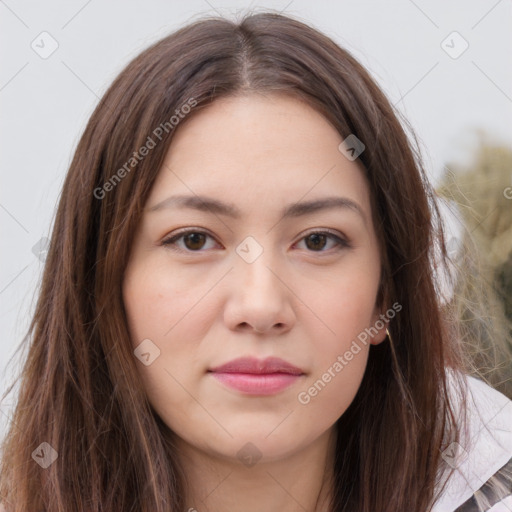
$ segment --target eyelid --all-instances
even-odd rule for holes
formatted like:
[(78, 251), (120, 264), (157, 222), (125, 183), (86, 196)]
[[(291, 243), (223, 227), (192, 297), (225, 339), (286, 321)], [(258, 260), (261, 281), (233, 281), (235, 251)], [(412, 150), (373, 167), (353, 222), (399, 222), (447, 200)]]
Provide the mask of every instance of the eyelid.
[[(202, 228), (187, 227), (178, 230), (172, 234), (172, 236), (167, 237), (160, 243), (167, 248), (178, 252), (193, 253), (197, 253), (206, 252), (203, 250), (199, 250), (195, 251), (191, 250), (183, 249), (176, 247), (175, 242), (182, 237), (190, 233), (202, 234), (213, 239), (217, 244), (221, 245), (211, 233)], [(312, 228), (301, 234), (297, 240), (292, 246), (294, 246), (305, 239), (308, 235), (315, 234), (327, 235), (337, 243), (337, 248), (334, 250), (340, 250), (344, 248), (350, 248), (351, 244), (347, 237), (337, 231), (327, 228)], [(308, 252), (320, 254), (325, 253), (330, 253), (333, 249), (325, 251), (308, 251)]]
[[(295, 245), (311, 234), (318, 234), (327, 235), (331, 238), (335, 240), (337, 244), (337, 248), (334, 250), (340, 250), (344, 248), (351, 248), (352, 244), (346, 236), (339, 232), (335, 230), (328, 228), (313, 228), (301, 234), (297, 241), (292, 245)], [(331, 250), (326, 251), (310, 251), (308, 252), (321, 254), (324, 253), (330, 253)]]
[(180, 252), (195, 253), (206, 252), (202, 250), (195, 251), (178, 248), (175, 244), (176, 241), (187, 234), (192, 233), (202, 234), (211, 238), (218, 244), (221, 245), (216, 239), (213, 235), (206, 230), (202, 228), (186, 227), (188, 228), (183, 228), (176, 231), (170, 236), (164, 238), (161, 243), (166, 248)]
[(332, 229), (328, 228), (311, 228), (306, 231), (305, 232), (300, 234), (298, 239), (299, 241), (303, 239), (303, 238), (312, 234), (324, 234), (331, 235), (338, 238), (342, 240), (348, 241), (344, 235), (342, 233)]

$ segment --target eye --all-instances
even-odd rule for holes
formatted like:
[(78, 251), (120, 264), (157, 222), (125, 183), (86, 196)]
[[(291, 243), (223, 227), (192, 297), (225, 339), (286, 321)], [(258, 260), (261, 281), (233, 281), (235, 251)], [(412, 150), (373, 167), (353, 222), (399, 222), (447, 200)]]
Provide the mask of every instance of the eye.
[(195, 229), (188, 229), (178, 233), (162, 242), (163, 245), (173, 250), (193, 252), (199, 252), (203, 249), (211, 249), (211, 243), (209, 247), (206, 241), (209, 239), (213, 240), (213, 238), (206, 232)]
[[(177, 233), (171, 237), (162, 241), (162, 245), (167, 247), (172, 250), (190, 252), (201, 252), (203, 250), (213, 249), (215, 242), (212, 236), (202, 230), (194, 229), (187, 229)], [(334, 247), (338, 247), (339, 250), (350, 247), (349, 242), (337, 234), (329, 231), (318, 231), (311, 232), (302, 238), (297, 245), (304, 242), (307, 250), (311, 252), (326, 252)], [(209, 245), (208, 240), (211, 240)]]
[(337, 246), (338, 249), (350, 247), (350, 244), (344, 239), (338, 235), (329, 231), (320, 231), (316, 232), (311, 232), (301, 239), (298, 243), (304, 242), (307, 249), (313, 252), (326, 252), (330, 249)]

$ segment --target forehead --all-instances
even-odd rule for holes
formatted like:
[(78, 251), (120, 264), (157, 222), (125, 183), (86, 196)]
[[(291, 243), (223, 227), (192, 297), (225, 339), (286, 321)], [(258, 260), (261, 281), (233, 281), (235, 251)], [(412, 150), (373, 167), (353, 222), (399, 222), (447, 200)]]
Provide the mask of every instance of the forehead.
[[(347, 159), (338, 148), (343, 139), (327, 119), (312, 107), (296, 98), (280, 94), (252, 94), (247, 96), (228, 97), (216, 100), (206, 108), (195, 112), (178, 126), (149, 202), (154, 204), (165, 199), (170, 193), (208, 195), (243, 207), (258, 206), (262, 209), (303, 199), (316, 199), (323, 196), (337, 194), (356, 200), (369, 215), (369, 192), (361, 163)], [(257, 198), (256, 205), (250, 198)]]
[(281, 158), (286, 154), (290, 160), (297, 159), (307, 154), (314, 158), (318, 158), (318, 153), (333, 145), (337, 146), (342, 140), (334, 127), (317, 111), (302, 100), (283, 94), (255, 94), (221, 98), (202, 110), (193, 112), (191, 117), (179, 126), (172, 143), (174, 155), (170, 156), (172, 162), (183, 156), (177, 154), (181, 148), (190, 150), (194, 146), (199, 159), (202, 154), (217, 152), (222, 148), (222, 153), (232, 159), (243, 154), (252, 157), (251, 161), (262, 159), (269, 153), (279, 154)]

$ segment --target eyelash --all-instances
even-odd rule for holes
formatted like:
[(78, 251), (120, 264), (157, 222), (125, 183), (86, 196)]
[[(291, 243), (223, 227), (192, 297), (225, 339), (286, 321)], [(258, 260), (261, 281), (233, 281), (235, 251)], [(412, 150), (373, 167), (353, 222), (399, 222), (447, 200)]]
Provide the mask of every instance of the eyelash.
[[(189, 234), (201, 234), (214, 239), (214, 237), (205, 231), (198, 229), (192, 229), (188, 228), (173, 235), (173, 236), (162, 241), (161, 244), (170, 250), (178, 252), (193, 253), (200, 253), (205, 251), (201, 249), (197, 250), (184, 249), (176, 247), (176, 242)], [(312, 231), (305, 234), (297, 243), (302, 241), (309, 236), (316, 234), (321, 235), (325, 235), (329, 238), (335, 241), (338, 247), (334, 250), (339, 250), (351, 248), (351, 244), (345, 239), (341, 237), (336, 233), (327, 229), (319, 231)], [(307, 251), (313, 253), (329, 253), (332, 249), (329, 250)]]

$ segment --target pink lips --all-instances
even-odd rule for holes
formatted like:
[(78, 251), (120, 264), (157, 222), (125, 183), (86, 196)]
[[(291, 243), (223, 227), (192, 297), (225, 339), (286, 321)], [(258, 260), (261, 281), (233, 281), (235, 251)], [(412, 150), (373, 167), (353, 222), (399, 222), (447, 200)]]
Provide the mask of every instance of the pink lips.
[(214, 377), (227, 386), (246, 394), (255, 395), (270, 395), (275, 394), (291, 385), (303, 375), (302, 370), (279, 358), (272, 357), (262, 360), (250, 357), (245, 357), (233, 360), (225, 364), (211, 369), (209, 372)]

